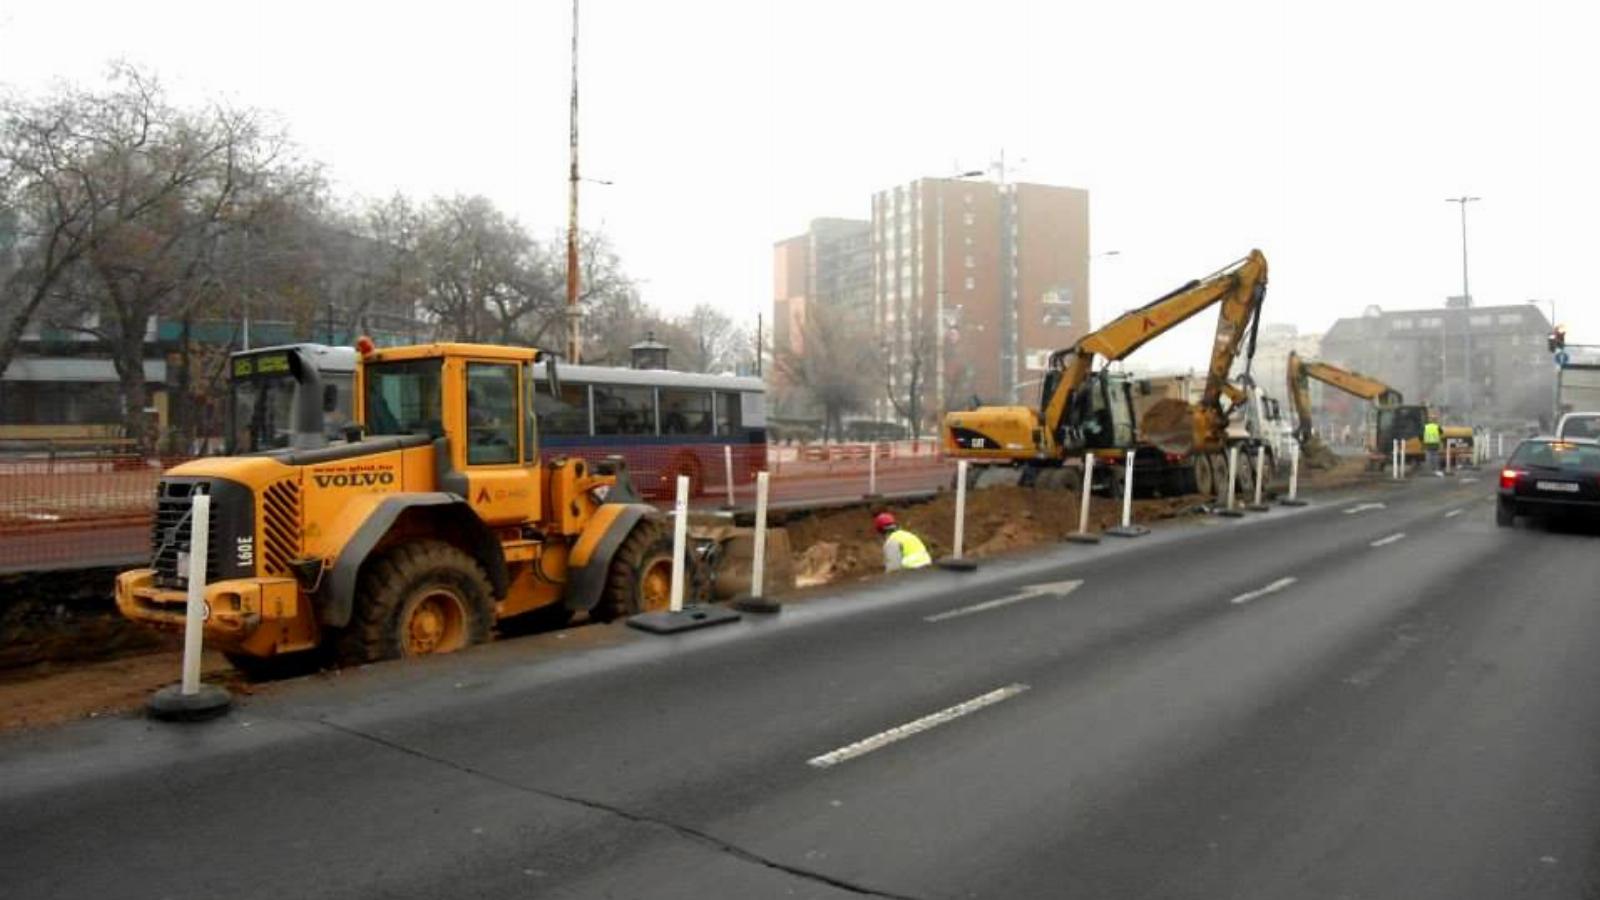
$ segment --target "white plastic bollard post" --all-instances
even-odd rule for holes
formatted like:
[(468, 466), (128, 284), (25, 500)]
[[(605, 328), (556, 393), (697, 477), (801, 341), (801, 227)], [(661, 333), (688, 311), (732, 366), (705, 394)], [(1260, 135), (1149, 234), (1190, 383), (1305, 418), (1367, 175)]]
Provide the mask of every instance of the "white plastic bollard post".
[(1443, 442), (1443, 448), (1445, 459), (1444, 470), (1447, 475), (1452, 473), (1452, 468), (1453, 450), (1454, 442), (1452, 439), (1448, 439)]
[(1101, 538), (1088, 532), (1088, 528), (1093, 480), (1093, 472), (1095, 460), (1094, 453), (1085, 453), (1083, 468), (1083, 477), (1081, 487), (1080, 520), (1078, 530), (1066, 537), (1069, 542), (1088, 544), (1098, 543)]
[(181, 687), (181, 693), (186, 696), (195, 695), (199, 691), (202, 654), (203, 626), (207, 611), (204, 596), (208, 555), (210, 496), (205, 493), (197, 493), (192, 497), (190, 547), (188, 555), (186, 609)]
[(727, 506), (730, 510), (735, 507), (735, 489), (733, 472), (732, 447), (724, 444), (724, 460)]
[(1497, 442), (1496, 449), (1498, 458), (1504, 458), (1504, 433), (1497, 434)]
[(1091, 451), (1085, 455), (1080, 512), (1080, 524), (1079, 533), (1087, 533), (1091, 502), (1095, 456)]
[(670, 585), (670, 612), (679, 612), (683, 609), (684, 579), (687, 562), (685, 554), (687, 535), (689, 480), (688, 475), (678, 475), (677, 480), (677, 490), (674, 511), (673, 564)]
[(958, 460), (957, 468), (955, 514), (952, 556), (935, 561), (935, 565), (940, 568), (953, 571), (967, 572), (976, 570), (977, 566), (976, 562), (964, 558), (964, 534), (965, 504), (968, 476), (968, 460)]
[(953, 550), (952, 557), (957, 560), (962, 559), (964, 547), (964, 518), (966, 489), (967, 485), (968, 460), (959, 460), (957, 472), (958, 478), (955, 512)]
[(1131, 525), (1131, 506), (1135, 469), (1134, 465), (1136, 450), (1131, 448), (1127, 451), (1124, 461), (1124, 491), (1121, 520), (1121, 527), (1128, 530)]
[(1229, 448), (1228, 481), (1226, 493), (1226, 509), (1234, 510), (1237, 478), (1238, 446), (1236, 445)]
[(757, 473), (756, 482), (755, 514), (750, 588), (748, 593), (735, 598), (732, 604), (734, 608), (743, 612), (760, 613), (776, 613), (781, 611), (782, 605), (777, 601), (764, 596), (765, 545), (767, 536), (767, 512), (769, 488), (769, 473), (764, 470)]
[(769, 481), (768, 473), (763, 470), (757, 474), (756, 491), (756, 500), (755, 529), (752, 559), (751, 593), (754, 598), (763, 597), (765, 551)]
[(1288, 493), (1287, 497), (1279, 500), (1280, 505), (1295, 507), (1309, 505), (1298, 498), (1298, 480), (1299, 446), (1298, 442), (1291, 442), (1290, 446), (1291, 458), (1291, 467)]
[(877, 485), (876, 461), (877, 457), (876, 448), (876, 444), (869, 445), (869, 461), (868, 484), (867, 497), (879, 497)]

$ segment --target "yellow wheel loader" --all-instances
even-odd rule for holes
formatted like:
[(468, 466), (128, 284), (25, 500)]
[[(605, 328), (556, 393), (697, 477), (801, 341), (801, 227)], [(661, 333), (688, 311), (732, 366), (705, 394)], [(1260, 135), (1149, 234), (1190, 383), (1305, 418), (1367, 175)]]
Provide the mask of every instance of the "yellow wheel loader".
[[(580, 459), (541, 458), (534, 413), (536, 349), (451, 343), (379, 349), (363, 338), (354, 380), (354, 424), (343, 444), (323, 441), (322, 398), (313, 360), (289, 346), (280, 358), (253, 354), (253, 364), (292, 373), (310, 402), (297, 428), (317, 434), (262, 453), (195, 460), (166, 472), (159, 485), (150, 566), (121, 573), (116, 582), (117, 607), (130, 619), (178, 629), (184, 621), (192, 502), (202, 492), (212, 498), (205, 589), (205, 640), (256, 675), (330, 656), (347, 663), (449, 652), (487, 639), (497, 622), (562, 622), (579, 611), (601, 620), (667, 607), (673, 566), (670, 532), (662, 515), (634, 495), (622, 462), (595, 467)], [(690, 600), (707, 595), (710, 575), (691, 558)]]

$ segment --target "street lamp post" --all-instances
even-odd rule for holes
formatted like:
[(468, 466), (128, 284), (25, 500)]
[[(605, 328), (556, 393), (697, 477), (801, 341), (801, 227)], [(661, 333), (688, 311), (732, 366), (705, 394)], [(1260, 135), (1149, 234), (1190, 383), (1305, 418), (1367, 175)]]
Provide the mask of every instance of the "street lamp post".
[(1468, 273), (1467, 204), (1482, 199), (1478, 197), (1464, 195), (1456, 198), (1446, 198), (1445, 202), (1456, 203), (1460, 206), (1462, 242), (1462, 275), (1463, 281), (1462, 296), (1464, 305), (1468, 312), (1463, 330), (1464, 342), (1463, 365), (1467, 411), (1469, 415), (1473, 412), (1475, 393), (1472, 380), (1471, 319), (1472, 298), (1470, 293)]

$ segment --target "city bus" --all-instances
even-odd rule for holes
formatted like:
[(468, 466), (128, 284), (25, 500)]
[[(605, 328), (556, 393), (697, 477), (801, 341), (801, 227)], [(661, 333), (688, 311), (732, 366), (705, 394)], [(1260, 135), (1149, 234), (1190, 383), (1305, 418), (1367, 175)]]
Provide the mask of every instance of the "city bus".
[[(677, 475), (688, 475), (693, 494), (721, 493), (727, 488), (724, 447), (731, 448), (735, 488), (753, 483), (755, 473), (766, 465), (767, 431), (764, 383), (759, 378), (657, 370), (558, 364), (559, 397), (540, 391), (535, 402), (542, 447), (552, 453), (562, 453), (597, 460), (612, 454), (626, 459), (635, 484), (647, 498), (664, 499), (673, 495)], [(542, 362), (534, 367), (542, 380), (546, 370)]]
[[(688, 475), (694, 495), (726, 491), (725, 446), (731, 449), (735, 488), (753, 483), (755, 473), (766, 465), (767, 431), (764, 382), (757, 378), (653, 370), (557, 364), (558, 395), (550, 391), (544, 362), (536, 368), (535, 410), (543, 451), (597, 461), (616, 454), (626, 460), (634, 483), (648, 499), (668, 499), (674, 494), (677, 475)], [(246, 454), (293, 447), (306, 449), (341, 440), (351, 419), (353, 380), (358, 354), (354, 348), (307, 343), (237, 352), (230, 359), (230, 398), (225, 453)]]

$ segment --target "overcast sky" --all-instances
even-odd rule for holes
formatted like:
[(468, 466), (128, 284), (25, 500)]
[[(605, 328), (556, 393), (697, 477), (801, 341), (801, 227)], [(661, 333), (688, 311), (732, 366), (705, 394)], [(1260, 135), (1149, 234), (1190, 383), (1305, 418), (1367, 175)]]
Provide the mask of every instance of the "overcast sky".
[[(1470, 208), (1471, 290), (1480, 305), (1553, 298), (1575, 341), (1600, 342), (1600, 318), (1589, 261), (1599, 243), (1600, 149), (1594, 96), (1600, 64), (1593, 46), (1600, 5), (1580, 2), (1046, 2), (584, 0), (582, 31), (584, 173), (615, 185), (585, 186), (583, 224), (611, 232), (651, 303), (675, 311), (709, 300), (748, 322), (771, 305), (771, 245), (819, 216), (869, 217), (871, 192), (902, 181), (985, 165), (1004, 149), (1021, 179), (1089, 189), (1093, 248), (1121, 253), (1093, 264), (1095, 323), (1260, 247), (1272, 264), (1266, 318), (1316, 330), (1372, 304), (1396, 308), (1436, 305), (1461, 290), (1460, 213), (1446, 196), (1481, 195)], [(485, 193), (541, 234), (564, 225), (570, 4), (564, 1), (409, 3), (0, 1), (0, 81), (30, 91), (61, 77), (92, 84), (118, 56), (155, 68), (185, 100), (219, 96), (279, 112), (309, 155), (328, 163), (339, 186), (351, 194)], [(1201, 365), (1209, 320), (1150, 346), (1140, 357), (1158, 365)]]

